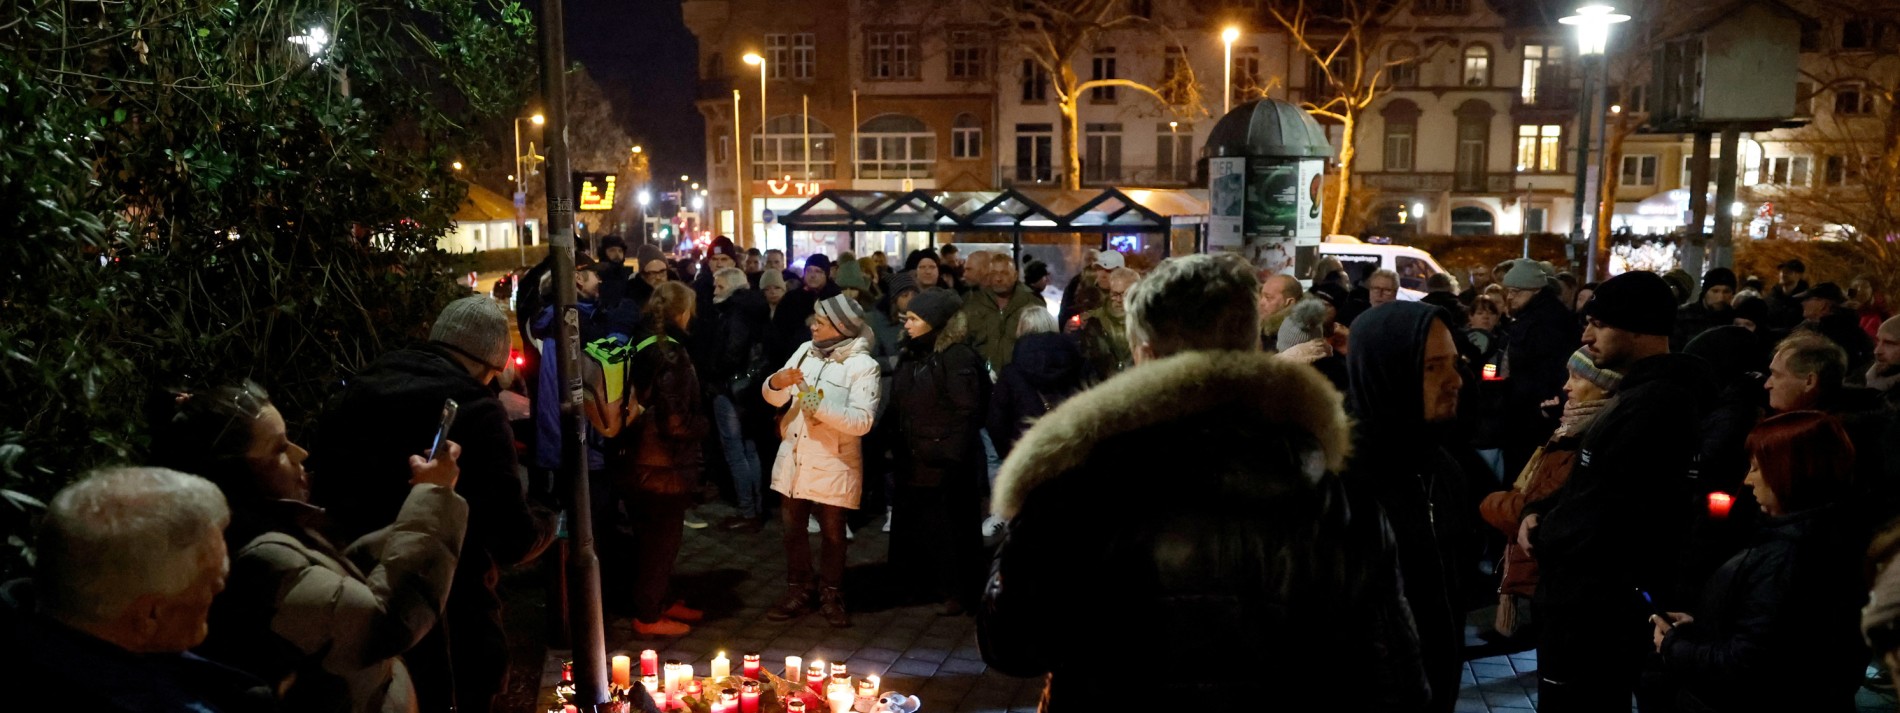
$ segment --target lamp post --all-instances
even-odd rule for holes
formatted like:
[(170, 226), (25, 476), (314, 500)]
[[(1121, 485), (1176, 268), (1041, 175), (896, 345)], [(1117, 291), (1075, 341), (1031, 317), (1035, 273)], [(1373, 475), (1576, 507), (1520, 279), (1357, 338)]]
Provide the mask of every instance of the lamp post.
[[(520, 141), (522, 117), (516, 117), (513, 122), (514, 134), (513, 150), (515, 163), (515, 170), (512, 177), (516, 184), (516, 227), (515, 236), (518, 248), (518, 259), (521, 266), (526, 267), (525, 256), (525, 181), (526, 175)], [(538, 127), (546, 122), (544, 114), (537, 113), (525, 118)]]
[[(755, 65), (759, 68), (760, 86), (760, 136), (762, 144), (766, 139), (768, 118), (767, 105), (767, 88), (768, 66), (764, 57), (755, 53), (748, 53), (742, 58), (748, 65)], [(749, 222), (749, 217), (742, 208), (739, 214), (742, 220)], [(685, 181), (686, 177), (682, 176), (681, 181)], [(764, 237), (760, 236), (761, 242)]]
[(1589, 164), (1590, 124), (1596, 113), (1597, 95), (1607, 88), (1607, 76), (1601, 78), (1593, 93), (1591, 66), (1592, 61), (1607, 75), (1607, 62), (1604, 58), (1608, 42), (1610, 26), (1630, 19), (1628, 15), (1616, 13), (1613, 7), (1603, 4), (1591, 4), (1577, 8), (1574, 14), (1559, 19), (1560, 23), (1576, 27), (1579, 49), (1579, 60), (1582, 73), (1581, 101), (1577, 119), (1577, 147), (1572, 246), (1587, 245), (1586, 282), (1598, 279), (1598, 231), (1592, 230), (1588, 236), (1584, 235), (1585, 197), (1588, 188), (1586, 168)]
[(1222, 31), (1221, 36), (1224, 46), (1223, 101), (1223, 116), (1231, 110), (1232, 48), (1240, 33), (1237, 27), (1229, 26)]

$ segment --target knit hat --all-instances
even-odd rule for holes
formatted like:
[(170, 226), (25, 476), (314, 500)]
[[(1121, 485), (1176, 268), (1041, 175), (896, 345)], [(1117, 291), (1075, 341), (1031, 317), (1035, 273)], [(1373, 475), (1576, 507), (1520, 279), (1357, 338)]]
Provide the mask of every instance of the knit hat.
[(773, 287), (777, 287), (782, 289), (787, 288), (787, 284), (782, 272), (777, 270), (766, 270), (760, 274), (759, 285), (759, 289), (762, 290)]
[(833, 281), (841, 288), (853, 288), (863, 291), (869, 289), (869, 284), (864, 275), (860, 265), (856, 260), (840, 261), (837, 273)]
[(1101, 269), (1110, 270), (1118, 269), (1126, 266), (1125, 256), (1121, 252), (1113, 250), (1105, 250), (1098, 254), (1095, 266)]
[(865, 314), (858, 302), (843, 295), (837, 295), (817, 303), (816, 311), (847, 337), (857, 337), (862, 333), (865, 325)]
[(904, 271), (896, 274), (892, 277), (889, 287), (889, 293), (892, 299), (906, 291), (917, 291), (918, 285), (914, 272)]
[(498, 371), (505, 369), (510, 347), (509, 318), (494, 299), (483, 295), (475, 295), (453, 301), (442, 310), (431, 328), (429, 341), (446, 346)]
[(1024, 284), (1032, 284), (1049, 276), (1049, 269), (1047, 265), (1039, 261), (1032, 260), (1023, 267), (1023, 280)]
[(912, 252), (906, 257), (904, 271), (907, 272), (916, 269), (922, 260), (928, 259), (941, 268), (942, 260), (936, 251), (929, 248), (924, 248)]
[(1767, 302), (1758, 296), (1746, 295), (1736, 298), (1732, 303), (1732, 318), (1737, 319), (1746, 319), (1761, 327), (1767, 318)]
[(1540, 290), (1545, 288), (1549, 283), (1547, 274), (1543, 270), (1536, 262), (1526, 259), (1512, 260), (1512, 266), (1504, 276), (1503, 283), (1506, 288), (1533, 290)]
[(1676, 268), (1669, 271), (1662, 276), (1666, 284), (1671, 287), (1673, 294), (1676, 295), (1678, 304), (1684, 303), (1696, 294), (1696, 279), (1686, 271), (1680, 268)]
[(806, 269), (817, 268), (828, 271), (832, 264), (830, 258), (822, 254), (813, 254), (807, 258), (804, 264)]
[(1820, 299), (1829, 300), (1838, 304), (1846, 301), (1846, 297), (1843, 291), (1835, 282), (1824, 282), (1814, 286), (1810, 289), (1794, 296), (1796, 300)]
[(1586, 380), (1611, 394), (1616, 392), (1623, 375), (1616, 371), (1598, 367), (1586, 349), (1579, 349), (1568, 358), (1567, 367), (1570, 373)]
[(1790, 259), (1779, 264), (1776, 269), (1780, 270), (1798, 273), (1806, 273), (1806, 268), (1804, 262), (1799, 259)]
[(737, 259), (738, 253), (731, 239), (722, 235), (714, 238), (709, 244), (705, 255), (706, 259), (716, 255), (723, 255)]
[(1277, 334), (1276, 351), (1286, 351), (1298, 345), (1324, 336), (1323, 332), (1326, 303), (1317, 299), (1303, 299), (1293, 305), (1279, 329)]
[(616, 234), (610, 234), (600, 239), (600, 250), (603, 257), (607, 250), (618, 247), (624, 252), (626, 248), (626, 242), (622, 237)]
[(1728, 268), (1718, 267), (1705, 272), (1701, 282), (1701, 290), (1704, 294), (1713, 286), (1726, 286), (1733, 290), (1737, 289), (1738, 281), (1734, 272)]
[(931, 325), (933, 330), (944, 328), (950, 320), (962, 307), (962, 299), (952, 290), (934, 287), (924, 290), (911, 300), (908, 306), (908, 311)]
[(1583, 316), (1600, 321), (1608, 326), (1640, 334), (1656, 336), (1669, 336), (1673, 332), (1676, 310), (1676, 303), (1673, 290), (1661, 276), (1645, 271), (1630, 271), (1607, 280), (1599, 286), (1593, 298), (1582, 310)]
[(643, 267), (653, 261), (657, 260), (664, 261), (665, 257), (663, 253), (658, 246), (651, 244), (642, 244), (636, 251), (637, 264)]

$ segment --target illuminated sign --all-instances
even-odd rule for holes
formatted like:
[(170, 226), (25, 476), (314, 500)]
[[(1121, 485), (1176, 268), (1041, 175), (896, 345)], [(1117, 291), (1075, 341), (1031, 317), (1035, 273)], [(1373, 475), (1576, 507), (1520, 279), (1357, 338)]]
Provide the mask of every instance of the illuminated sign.
[(823, 183), (816, 181), (794, 181), (788, 177), (784, 180), (769, 180), (765, 182), (767, 191), (774, 196), (815, 197), (824, 190)]
[(599, 173), (576, 173), (574, 175), (579, 210), (608, 211), (614, 209), (616, 177), (611, 174)]

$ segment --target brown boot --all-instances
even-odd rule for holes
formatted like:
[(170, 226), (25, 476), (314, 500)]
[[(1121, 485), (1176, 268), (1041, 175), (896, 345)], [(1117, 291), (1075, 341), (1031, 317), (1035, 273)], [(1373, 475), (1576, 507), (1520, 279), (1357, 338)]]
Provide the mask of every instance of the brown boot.
[(841, 589), (834, 587), (826, 587), (822, 592), (822, 601), (820, 613), (833, 628), (850, 628), (852, 624), (844, 604)]
[(780, 602), (767, 611), (765, 616), (768, 621), (785, 621), (805, 615), (811, 611), (814, 593), (807, 585), (799, 584), (790, 584), (786, 594)]

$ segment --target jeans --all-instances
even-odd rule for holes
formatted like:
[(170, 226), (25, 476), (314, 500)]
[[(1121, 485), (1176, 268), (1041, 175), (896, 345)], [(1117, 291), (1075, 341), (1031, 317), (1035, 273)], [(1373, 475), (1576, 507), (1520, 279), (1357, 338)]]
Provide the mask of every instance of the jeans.
[(788, 582), (794, 587), (813, 587), (812, 562), (807, 525), (808, 518), (815, 516), (821, 527), (821, 548), (818, 587), (841, 587), (846, 558), (846, 509), (836, 506), (823, 504), (787, 496), (783, 501), (781, 511), (783, 530), (783, 543), (788, 560)]
[(997, 477), (1003, 459), (999, 454), (987, 429), (983, 428), (979, 432), (987, 465), (987, 484), (993, 489), (994, 483)]
[(722, 394), (715, 397), (713, 403), (713, 414), (720, 441), (734, 484), (738, 508), (742, 517), (752, 519), (760, 517), (762, 477), (761, 463), (757, 445), (743, 434), (740, 410), (730, 397)]

